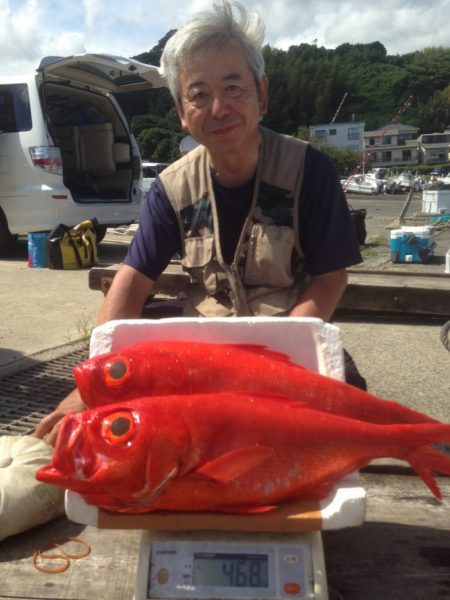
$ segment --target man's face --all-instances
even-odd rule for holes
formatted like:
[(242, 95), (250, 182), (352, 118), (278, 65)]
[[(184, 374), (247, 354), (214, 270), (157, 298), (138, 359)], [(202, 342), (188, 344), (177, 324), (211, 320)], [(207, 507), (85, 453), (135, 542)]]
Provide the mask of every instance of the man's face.
[(180, 71), (180, 106), (178, 111), (182, 126), (201, 144), (205, 145), (210, 152), (227, 152), (245, 149), (247, 144), (259, 140), (257, 129), (260, 116), (266, 112), (267, 94), (267, 82), (264, 77), (258, 88), (253, 74), (243, 56), (243, 51), (238, 47), (231, 46), (224, 48), (207, 48), (192, 52), (184, 63)]

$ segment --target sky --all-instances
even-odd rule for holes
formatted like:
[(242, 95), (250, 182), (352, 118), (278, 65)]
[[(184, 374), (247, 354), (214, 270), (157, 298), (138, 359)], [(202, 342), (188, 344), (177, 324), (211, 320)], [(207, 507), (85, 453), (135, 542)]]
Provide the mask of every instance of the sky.
[[(44, 55), (65, 56), (84, 53), (101, 52), (130, 57), (148, 51), (171, 29), (177, 29), (196, 12), (212, 6), (211, 0), (0, 0), (0, 55), (2, 59), (1, 75), (13, 75), (33, 72)], [(450, 0), (378, 0), (374, 2), (359, 0), (240, 0), (248, 10), (259, 12), (266, 25), (266, 43), (273, 47), (287, 50), (291, 44), (312, 43), (331, 49), (343, 43), (362, 43), (381, 42), (390, 55), (403, 54), (433, 46), (450, 47), (450, 27), (446, 25), (450, 7)]]

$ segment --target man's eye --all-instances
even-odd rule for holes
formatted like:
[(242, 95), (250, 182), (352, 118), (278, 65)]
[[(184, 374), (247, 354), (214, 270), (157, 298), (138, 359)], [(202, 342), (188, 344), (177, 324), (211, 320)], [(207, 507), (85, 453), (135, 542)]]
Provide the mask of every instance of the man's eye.
[(242, 93), (242, 87), (237, 85), (231, 85), (226, 88), (227, 93), (230, 97), (235, 98), (239, 98)]
[(199, 106), (204, 105), (207, 103), (208, 98), (208, 94), (205, 92), (198, 92), (194, 94), (193, 94), (188, 98), (189, 102), (195, 106)]

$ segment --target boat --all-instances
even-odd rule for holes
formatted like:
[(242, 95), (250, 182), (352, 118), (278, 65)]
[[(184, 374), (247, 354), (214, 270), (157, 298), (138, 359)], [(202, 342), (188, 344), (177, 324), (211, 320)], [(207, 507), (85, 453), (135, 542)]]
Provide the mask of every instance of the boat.
[(368, 177), (363, 174), (359, 175), (356, 175), (341, 179), (341, 184), (344, 192), (352, 193), (367, 194), (372, 195), (380, 193), (380, 183), (373, 177)]
[(409, 171), (405, 171), (401, 173), (388, 178), (384, 188), (384, 193), (389, 194), (401, 194), (410, 192), (411, 190), (416, 191), (421, 191), (424, 187), (425, 183), (421, 177)]
[(365, 175), (366, 178), (373, 179), (377, 182), (380, 192), (384, 191), (389, 178), (389, 169), (385, 167), (376, 167), (367, 172)]

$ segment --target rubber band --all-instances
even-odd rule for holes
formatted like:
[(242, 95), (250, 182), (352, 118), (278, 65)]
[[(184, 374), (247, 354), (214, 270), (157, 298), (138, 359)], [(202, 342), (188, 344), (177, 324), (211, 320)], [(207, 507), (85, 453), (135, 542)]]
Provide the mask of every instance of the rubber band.
[(32, 559), (32, 563), (35, 569), (39, 571), (44, 573), (55, 574), (61, 573), (65, 571), (69, 568), (70, 564), (70, 560), (65, 557), (59, 557), (60, 561), (61, 559), (65, 562), (61, 566), (57, 567), (49, 567), (38, 564), (38, 560), (43, 558), (38, 550), (33, 555)]
[[(33, 566), (39, 571), (47, 573), (61, 573), (67, 570), (70, 565), (70, 559), (78, 560), (87, 556), (90, 554), (91, 550), (90, 546), (81, 539), (68, 537), (48, 543), (43, 546), (34, 553), (32, 559)], [(48, 567), (38, 564), (38, 560), (61, 560), (65, 562), (60, 567)], [(83, 548), (80, 552), (76, 553), (66, 551), (62, 546), (62, 544), (71, 543), (80, 544)], [(54, 549), (58, 551), (58, 553), (48, 553), (45, 551), (50, 549)]]

